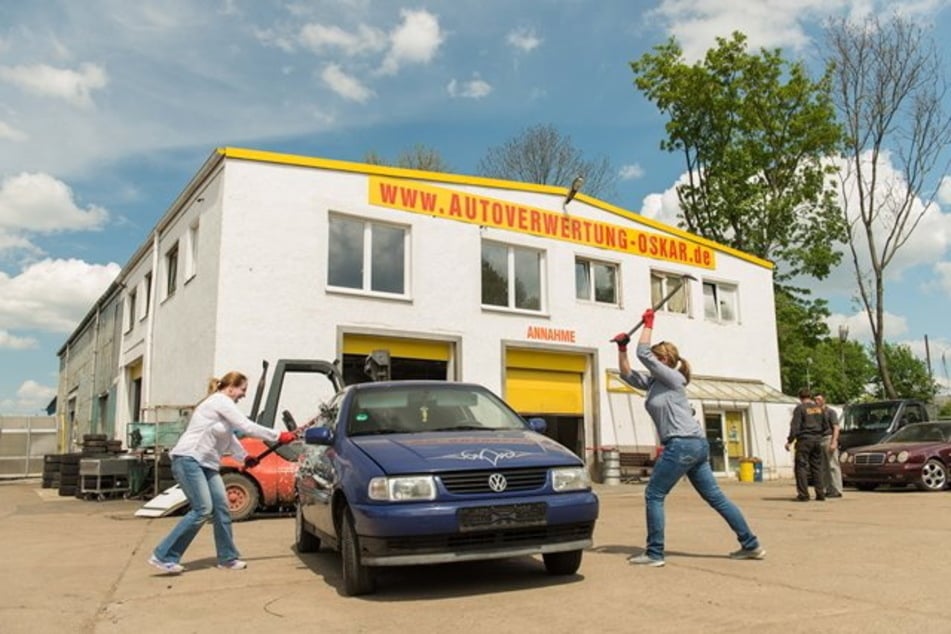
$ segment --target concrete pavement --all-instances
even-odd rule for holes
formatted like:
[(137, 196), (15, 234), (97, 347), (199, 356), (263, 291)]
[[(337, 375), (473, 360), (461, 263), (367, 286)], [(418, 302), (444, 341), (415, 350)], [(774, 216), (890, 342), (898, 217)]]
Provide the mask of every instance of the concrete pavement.
[(579, 575), (567, 578), (547, 577), (539, 560), (527, 559), (386, 570), (377, 594), (355, 599), (341, 596), (340, 558), (332, 552), (298, 555), (293, 548), (293, 517), (263, 518), (235, 525), (236, 541), (250, 567), (243, 571), (216, 570), (210, 526), (203, 530), (186, 556), (187, 573), (177, 577), (162, 576), (144, 561), (177, 518), (144, 519), (132, 517), (141, 502), (121, 500), (98, 502), (57, 497), (55, 490), (41, 489), (38, 479), (0, 483), (0, 555), (3, 568), (0, 598), (0, 631), (9, 634), (51, 632), (261, 632), (293, 627), (322, 632), (606, 632), (842, 632), (951, 631), (947, 614), (951, 494), (905, 491), (847, 492), (843, 499), (797, 504), (791, 480), (759, 483), (722, 482), (727, 494), (741, 507), (769, 554), (764, 561), (732, 561), (725, 555), (738, 546), (725, 523), (682, 481), (667, 501), (667, 567), (637, 568), (625, 563), (627, 555), (640, 552), (644, 541), (643, 485), (598, 486), (602, 507), (593, 549), (585, 555)]

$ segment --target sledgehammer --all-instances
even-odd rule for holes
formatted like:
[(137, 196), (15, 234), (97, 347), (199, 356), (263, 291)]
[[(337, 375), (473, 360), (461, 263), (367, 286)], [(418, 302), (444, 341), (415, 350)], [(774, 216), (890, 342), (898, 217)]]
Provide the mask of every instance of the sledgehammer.
[[(656, 311), (663, 307), (674, 295), (685, 287), (687, 283), (687, 280), (697, 281), (697, 278), (689, 274), (683, 274), (679, 285), (677, 286), (652, 306), (652, 310)], [(638, 323), (627, 332), (628, 337), (631, 335), (644, 325), (643, 318)], [(608, 341), (614, 341), (613, 339)]]

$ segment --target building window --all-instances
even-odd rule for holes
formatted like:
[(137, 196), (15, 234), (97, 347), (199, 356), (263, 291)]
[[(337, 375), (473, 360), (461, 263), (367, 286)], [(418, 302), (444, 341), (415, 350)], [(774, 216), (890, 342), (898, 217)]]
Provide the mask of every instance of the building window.
[(177, 287), (178, 263), (179, 252), (177, 241), (174, 246), (167, 252), (165, 257), (166, 273), (166, 297), (173, 295)]
[(651, 304), (655, 306), (669, 294), (674, 293), (661, 308), (656, 310), (674, 313), (687, 314), (689, 307), (689, 281), (681, 275), (652, 271), (650, 280), (651, 288)]
[(543, 252), (531, 249), (483, 241), (481, 266), (482, 276), (482, 304), (535, 311), (541, 311), (543, 306), (542, 287), (543, 278), (542, 274)]
[(576, 258), (575, 264), (576, 298), (580, 300), (593, 301), (599, 303), (618, 304), (617, 280), (617, 266), (613, 264), (580, 258)]
[(127, 332), (132, 330), (136, 320), (137, 300), (137, 289), (133, 288), (128, 294), (127, 299), (127, 315), (125, 332)]
[(197, 261), (199, 241), (199, 224), (197, 220), (189, 229), (187, 240), (187, 257), (185, 263), (185, 280), (186, 282), (195, 276), (197, 272)]
[(145, 275), (144, 282), (144, 287), (143, 289), (145, 297), (143, 317), (144, 318), (148, 317), (151, 305), (152, 287), (152, 273), (150, 272)]
[(735, 286), (704, 281), (703, 286), (704, 312), (706, 320), (724, 323), (737, 323), (737, 290)]
[(404, 227), (331, 215), (329, 226), (329, 239), (328, 286), (399, 295), (407, 294), (405, 274), (407, 267), (406, 259), (409, 231)]

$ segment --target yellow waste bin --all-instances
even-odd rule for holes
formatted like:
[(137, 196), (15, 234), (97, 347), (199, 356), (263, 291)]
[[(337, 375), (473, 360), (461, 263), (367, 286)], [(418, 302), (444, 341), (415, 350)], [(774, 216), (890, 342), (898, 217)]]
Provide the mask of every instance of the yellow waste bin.
[(739, 462), (739, 480), (742, 482), (754, 482), (755, 464), (755, 460), (751, 458), (742, 458)]

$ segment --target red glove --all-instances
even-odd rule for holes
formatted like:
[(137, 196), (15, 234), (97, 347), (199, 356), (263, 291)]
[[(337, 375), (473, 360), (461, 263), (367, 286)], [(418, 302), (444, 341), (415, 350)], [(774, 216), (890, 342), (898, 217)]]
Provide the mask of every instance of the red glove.
[(244, 460), (244, 469), (250, 469), (255, 467), (259, 464), (259, 460), (256, 457), (252, 456), (246, 456)]
[(646, 309), (642, 316), (642, 320), (645, 328), (653, 329), (655, 314), (654, 310), (651, 308)]
[(616, 335), (611, 341), (617, 344), (619, 352), (625, 352), (627, 349), (627, 345), (630, 341), (630, 337), (627, 333), (623, 332)]
[(288, 431), (285, 431), (280, 433), (278, 440), (278, 443), (282, 445), (290, 443), (298, 439), (296, 433)]

